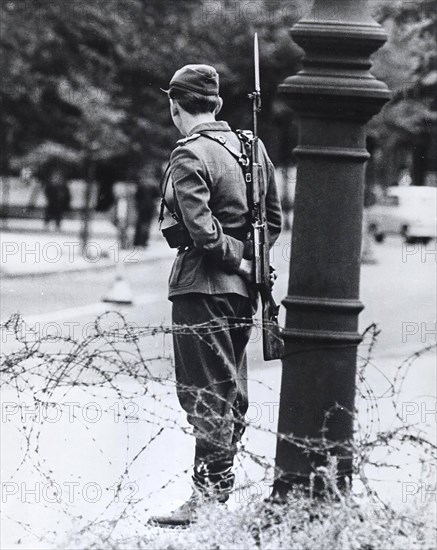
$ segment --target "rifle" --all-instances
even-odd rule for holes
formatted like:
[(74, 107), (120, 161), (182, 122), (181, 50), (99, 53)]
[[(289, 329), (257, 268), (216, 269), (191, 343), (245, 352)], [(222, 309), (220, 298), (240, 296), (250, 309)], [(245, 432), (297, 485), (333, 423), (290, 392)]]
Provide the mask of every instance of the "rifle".
[(275, 303), (272, 293), (272, 277), (273, 269), (270, 265), (270, 246), (268, 225), (265, 200), (266, 196), (266, 187), (260, 162), (260, 150), (257, 125), (257, 114), (261, 109), (261, 99), (259, 65), (259, 57), (258, 36), (255, 32), (254, 43), (255, 89), (249, 96), (252, 101), (253, 123), (253, 134), (249, 137), (248, 142), (250, 149), (250, 172), (246, 178), (250, 184), (252, 229), (253, 237), (254, 281), (261, 298), (262, 312), (263, 354), (266, 361), (280, 358), (283, 354), (284, 344), (278, 321), (279, 306)]

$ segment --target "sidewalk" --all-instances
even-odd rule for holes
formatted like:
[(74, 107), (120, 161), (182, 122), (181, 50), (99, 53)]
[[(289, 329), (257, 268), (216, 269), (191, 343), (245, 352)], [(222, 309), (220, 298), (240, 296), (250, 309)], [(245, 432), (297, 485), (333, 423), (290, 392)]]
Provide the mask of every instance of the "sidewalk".
[(151, 239), (148, 248), (134, 248), (121, 251), (115, 228), (108, 220), (93, 220), (90, 224), (90, 237), (85, 247), (80, 239), (81, 220), (64, 220), (62, 231), (48, 230), (44, 227), (42, 220), (32, 219), (8, 219), (6, 229), (2, 219), (0, 238), (1, 253), (0, 258), (0, 274), (2, 278), (34, 276), (77, 271), (113, 268), (120, 264), (132, 264), (171, 257), (173, 253), (162, 239), (156, 226), (152, 228)]
[[(0, 231), (3, 233), (15, 232), (23, 234), (31, 233), (35, 233), (47, 235), (72, 235), (79, 237), (82, 227), (82, 220), (79, 218), (65, 218), (62, 222), (61, 230), (47, 229), (44, 224), (43, 218), (30, 217), (26, 218), (4, 218), (0, 219)], [(94, 215), (90, 222), (90, 235), (93, 237), (116, 237), (116, 228), (106, 217), (99, 215)]]

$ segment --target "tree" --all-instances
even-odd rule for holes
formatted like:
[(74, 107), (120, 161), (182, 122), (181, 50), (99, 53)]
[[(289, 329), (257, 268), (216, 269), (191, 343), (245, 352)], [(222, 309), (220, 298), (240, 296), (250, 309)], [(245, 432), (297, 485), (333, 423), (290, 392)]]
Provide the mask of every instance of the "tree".
[(2, 172), (10, 170), (9, 158), (26, 159), (36, 151), (49, 151), (58, 145), (75, 152), (84, 160), (92, 142), (99, 166), (97, 175), (104, 173), (107, 180), (135, 178), (146, 164), (163, 164), (178, 137), (172, 125), (168, 110), (168, 100), (159, 88), (166, 87), (173, 72), (185, 63), (210, 63), (216, 66), (221, 76), (221, 88), (225, 103), (223, 114), (236, 127), (250, 127), (250, 108), (246, 94), (253, 89), (252, 37), (255, 28), (259, 31), (261, 41), (261, 68), (264, 106), (261, 118), (261, 133), (276, 151), (278, 138), (274, 129), (278, 111), (282, 120), (286, 111), (276, 109), (276, 87), (281, 80), (297, 69), (302, 51), (289, 39), (287, 28), (295, 15), (286, 9), (286, 1), (275, 2), (276, 10), (272, 12), (271, 3), (260, 0), (250, 3), (252, 11), (242, 11), (239, 3), (227, 1), (187, 0), (176, 2), (157, 0), (100, 0), (89, 2), (82, 0), (35, 0), (31, 2), (8, 1), (2, 4), (2, 34), (0, 46), (6, 69), (1, 92), (3, 137)]
[(390, 185), (397, 182), (401, 171), (406, 168), (411, 170), (414, 184), (423, 184), (426, 170), (437, 170), (436, 152), (437, 148), (436, 136), (437, 128), (437, 2), (433, 0), (418, 0), (411, 2), (385, 0), (378, 3), (375, 16), (387, 29), (389, 36), (387, 43), (374, 57), (373, 74), (386, 82), (393, 92), (393, 97), (380, 114), (369, 124), (369, 134), (375, 150), (375, 165), (372, 170), (381, 184)]

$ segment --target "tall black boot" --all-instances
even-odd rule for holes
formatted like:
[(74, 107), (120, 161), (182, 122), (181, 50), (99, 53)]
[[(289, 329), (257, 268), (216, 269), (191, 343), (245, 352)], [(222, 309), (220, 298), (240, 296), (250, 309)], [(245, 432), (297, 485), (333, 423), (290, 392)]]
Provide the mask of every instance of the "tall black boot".
[(158, 525), (162, 527), (182, 527), (187, 526), (196, 521), (198, 509), (204, 504), (204, 499), (203, 494), (198, 491), (197, 489), (193, 488), (193, 492), (189, 499), (173, 511), (167, 515), (159, 516), (152, 516), (147, 523), (154, 525)]
[(213, 500), (224, 503), (228, 500), (234, 486), (235, 480), (235, 476), (232, 471), (233, 465), (234, 455), (228, 452), (218, 451), (213, 452), (196, 446), (196, 450), (193, 474), (193, 484), (196, 489), (207, 498)]

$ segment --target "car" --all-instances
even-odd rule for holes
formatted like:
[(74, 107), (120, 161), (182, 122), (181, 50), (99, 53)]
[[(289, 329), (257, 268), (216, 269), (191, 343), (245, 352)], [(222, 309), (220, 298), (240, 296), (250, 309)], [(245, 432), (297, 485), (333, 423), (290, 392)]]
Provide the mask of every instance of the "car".
[(375, 204), (367, 209), (367, 228), (377, 242), (383, 242), (387, 234), (399, 234), (409, 243), (422, 242), (426, 244), (437, 236), (437, 187), (409, 186), (393, 186), (388, 188), (385, 194)]

